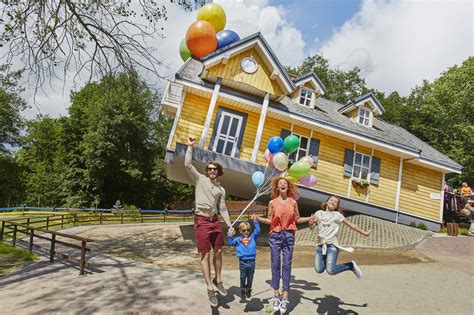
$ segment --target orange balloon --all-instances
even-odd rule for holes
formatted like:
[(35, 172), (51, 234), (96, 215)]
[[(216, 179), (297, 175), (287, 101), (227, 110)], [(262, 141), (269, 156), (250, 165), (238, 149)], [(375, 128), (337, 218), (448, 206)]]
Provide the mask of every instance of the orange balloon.
[(212, 25), (205, 21), (194, 21), (189, 27), (186, 33), (186, 45), (193, 56), (197, 58), (201, 58), (209, 54), (214, 51), (217, 47), (217, 40), (216, 33)]

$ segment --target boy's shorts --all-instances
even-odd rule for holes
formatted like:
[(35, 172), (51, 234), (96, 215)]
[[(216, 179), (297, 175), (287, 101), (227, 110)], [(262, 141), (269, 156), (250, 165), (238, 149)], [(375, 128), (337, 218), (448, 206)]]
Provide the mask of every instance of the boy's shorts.
[(195, 237), (197, 246), (198, 253), (205, 253), (210, 252), (211, 248), (215, 251), (222, 248), (224, 244), (224, 237), (220, 221), (217, 216), (211, 218), (207, 218), (196, 216), (194, 222)]

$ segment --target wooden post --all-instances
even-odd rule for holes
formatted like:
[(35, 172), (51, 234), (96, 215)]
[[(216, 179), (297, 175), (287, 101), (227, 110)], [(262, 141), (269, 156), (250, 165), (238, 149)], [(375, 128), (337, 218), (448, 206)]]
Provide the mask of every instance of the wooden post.
[(63, 229), (64, 223), (64, 215), (61, 215), (61, 229)]
[(83, 240), (81, 246), (81, 251), (80, 268), (80, 275), (84, 275), (85, 261), (86, 243), (87, 242)]
[(55, 236), (57, 235), (53, 234), (52, 235), (51, 241), (50, 256), (50, 262), (53, 262), (54, 261), (55, 247)]
[(3, 240), (3, 236), (5, 228), (5, 221), (2, 221), (0, 232), (0, 241)]
[(140, 209), (141, 223), (143, 223), (143, 214), (141, 210)]
[(123, 224), (123, 212), (121, 212), (121, 224)]
[(30, 229), (29, 247), (29, 251), (32, 252), (33, 244), (34, 229)]
[(104, 212), (100, 211), (99, 218), (99, 222), (101, 226), (102, 224), (102, 213)]
[(46, 230), (50, 229), (49, 228), (49, 216), (47, 216), (46, 219)]
[(77, 215), (78, 214), (74, 213), (73, 220), (74, 228), (76, 225), (77, 219)]
[(27, 222), (26, 225), (29, 226), (30, 224), (30, 218), (27, 218)]
[(17, 230), (17, 226), (15, 223), (13, 230), (12, 246), (16, 246), (16, 242)]

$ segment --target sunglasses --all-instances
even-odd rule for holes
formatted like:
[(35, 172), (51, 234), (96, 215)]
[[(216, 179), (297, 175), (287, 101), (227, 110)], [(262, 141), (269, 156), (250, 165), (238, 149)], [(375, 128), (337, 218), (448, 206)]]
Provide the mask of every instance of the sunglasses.
[(217, 168), (209, 167), (206, 169), (209, 171), (216, 171), (217, 173), (218, 169)]
[(248, 229), (243, 229), (245, 230), (239, 230), (243, 233), (250, 232), (250, 230)]

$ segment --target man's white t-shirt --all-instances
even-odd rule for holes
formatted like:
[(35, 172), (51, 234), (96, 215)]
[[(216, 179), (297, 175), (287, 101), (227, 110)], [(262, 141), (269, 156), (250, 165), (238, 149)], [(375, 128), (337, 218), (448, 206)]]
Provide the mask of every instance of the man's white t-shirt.
[(318, 210), (315, 215), (318, 219), (318, 224), (317, 226), (318, 230), (319, 244), (327, 243), (328, 244), (337, 244), (337, 236), (340, 228), (340, 224), (345, 218), (340, 212), (336, 211), (328, 211)]

